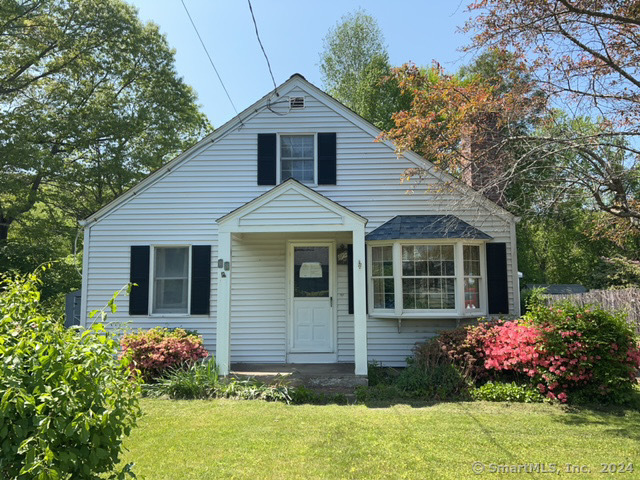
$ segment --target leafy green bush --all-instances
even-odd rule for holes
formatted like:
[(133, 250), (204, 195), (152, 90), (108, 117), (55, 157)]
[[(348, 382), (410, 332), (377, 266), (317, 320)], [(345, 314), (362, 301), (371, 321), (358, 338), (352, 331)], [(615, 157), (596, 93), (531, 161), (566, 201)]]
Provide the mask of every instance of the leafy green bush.
[(140, 330), (136, 332), (129, 332), (121, 338), (122, 354), (130, 359), (130, 368), (133, 373), (139, 373), (145, 381), (153, 381), (170, 371), (190, 365), (208, 356), (208, 351), (203, 347), (203, 338), (193, 331), (189, 331), (179, 328), (167, 328), (158, 327), (147, 330)]
[(519, 385), (514, 382), (509, 383), (497, 382), (489, 382), (479, 387), (471, 389), (469, 393), (474, 400), (482, 400), (496, 402), (508, 402), (537, 403), (544, 401), (543, 395), (537, 390), (527, 385)]
[(166, 396), (172, 399), (199, 399), (222, 398), (245, 399), (259, 399), (269, 401), (282, 401), (290, 404), (292, 400), (292, 388), (284, 382), (276, 382), (269, 385), (253, 379), (244, 380), (233, 378), (220, 381), (214, 358), (207, 360), (171, 368), (165, 375), (153, 383), (144, 385), (143, 390), (146, 395), (156, 397)]
[[(377, 383), (371, 384), (367, 387), (359, 387), (356, 391), (356, 397), (358, 401), (404, 399), (427, 400), (453, 400), (467, 398), (468, 383), (457, 368), (449, 362), (446, 355), (441, 358), (441, 362), (424, 367), (415, 363), (413, 359), (409, 359), (409, 366), (403, 370), (388, 369), (391, 373), (384, 374), (378, 373), (379, 377)], [(373, 367), (381, 371), (387, 370), (380, 367)]]
[(460, 371), (452, 363), (442, 363), (438, 365), (434, 365), (429, 368), (421, 368), (420, 366), (410, 364), (399, 376), (395, 385), (404, 397), (425, 399), (432, 400), (452, 400), (465, 398), (468, 387), (468, 385)]
[(143, 391), (147, 396), (156, 397), (168, 397), (172, 399), (200, 399), (223, 398), (251, 400), (277, 401), (289, 404), (326, 404), (331, 403), (344, 404), (348, 403), (347, 398), (341, 394), (332, 395), (311, 390), (303, 386), (293, 387), (283, 380), (279, 380), (269, 384), (261, 382), (253, 378), (245, 379), (232, 378), (220, 380), (214, 359), (210, 359), (171, 369), (165, 376), (152, 383), (143, 385)]
[[(39, 281), (35, 274), (11, 280), (5, 276), (0, 284), (0, 401), (0, 477), (4, 479), (33, 478), (60, 479), (96, 479), (112, 472), (119, 461), (123, 438), (128, 435), (140, 414), (138, 399), (139, 385), (131, 380), (127, 364), (117, 359), (118, 343), (99, 323), (86, 330), (64, 328), (60, 320), (42, 312), (40, 304)], [(117, 477), (123, 478), (126, 467)]]
[(381, 401), (394, 400), (406, 398), (395, 385), (381, 383), (371, 386), (358, 386), (355, 391), (357, 403), (365, 403), (373, 401)]
[(288, 403), (292, 403), (292, 394), (293, 388), (285, 382), (277, 382), (268, 384), (252, 379), (239, 379), (233, 378), (226, 382), (220, 383), (216, 392), (218, 397), (225, 398), (251, 400), (278, 401)]
[(157, 396), (166, 395), (174, 399), (185, 399), (208, 398), (216, 396), (215, 391), (218, 386), (219, 377), (214, 357), (212, 357), (207, 360), (199, 362), (184, 365), (172, 368), (164, 377), (158, 379), (156, 383), (143, 386), (143, 391), (151, 396)]
[(398, 370), (390, 367), (382, 367), (379, 363), (373, 362), (368, 365), (368, 386), (374, 386), (380, 384), (391, 384), (396, 380), (400, 373)]
[(531, 306), (530, 310), (522, 319), (523, 325), (531, 325), (540, 331), (542, 349), (537, 374), (534, 378), (540, 381), (541, 389), (551, 398), (566, 399), (571, 396), (573, 400), (584, 402), (593, 402), (622, 404), (631, 401), (640, 363), (640, 351), (635, 333), (627, 321), (624, 313), (608, 311), (597, 305), (579, 306), (566, 302), (549, 306), (537, 304)]

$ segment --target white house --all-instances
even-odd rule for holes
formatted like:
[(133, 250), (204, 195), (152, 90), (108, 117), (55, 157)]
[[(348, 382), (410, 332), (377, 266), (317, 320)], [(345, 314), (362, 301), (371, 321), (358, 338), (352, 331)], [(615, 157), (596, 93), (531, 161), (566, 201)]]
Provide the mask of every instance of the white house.
[[(206, 347), (215, 354), (221, 373), (228, 373), (231, 363), (354, 363), (357, 375), (366, 375), (370, 360), (393, 366), (403, 365), (413, 346), (442, 330), (481, 316), (519, 313), (514, 216), (466, 185), (439, 171), (415, 153), (397, 156), (391, 143), (375, 141), (380, 131), (297, 74), (236, 117), (84, 221), (84, 249), (82, 315), (86, 324), (89, 311), (103, 307), (114, 292), (130, 281), (137, 284), (130, 296), (119, 299), (119, 311), (109, 319), (127, 322), (136, 329), (158, 326), (193, 328), (203, 335)], [(428, 173), (416, 184), (401, 181), (404, 170), (422, 166)]]

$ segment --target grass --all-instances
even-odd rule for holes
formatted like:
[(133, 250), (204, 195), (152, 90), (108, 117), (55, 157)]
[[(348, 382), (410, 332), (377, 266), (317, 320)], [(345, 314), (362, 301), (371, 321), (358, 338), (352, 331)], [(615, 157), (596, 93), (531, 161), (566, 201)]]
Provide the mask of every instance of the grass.
[[(575, 474), (580, 479), (610, 479), (611, 474), (600, 473), (602, 463), (636, 462), (636, 472), (614, 475), (623, 478), (640, 478), (640, 411), (618, 409), (600, 410), (585, 409), (569, 410), (546, 404), (443, 403), (419, 407), (406, 405), (384, 406), (297, 406), (256, 401), (213, 400), (209, 401), (175, 401), (159, 399), (144, 399), (142, 404), (145, 415), (126, 443), (128, 450), (123, 461), (137, 463), (133, 470), (148, 480), (168, 479), (263, 478), (379, 478), (408, 479), (549, 478), (549, 474), (495, 474), (475, 475), (471, 468), (473, 462), (504, 464), (554, 463), (564, 470), (565, 464), (586, 465), (592, 473)], [(574, 477), (563, 472), (558, 478)]]

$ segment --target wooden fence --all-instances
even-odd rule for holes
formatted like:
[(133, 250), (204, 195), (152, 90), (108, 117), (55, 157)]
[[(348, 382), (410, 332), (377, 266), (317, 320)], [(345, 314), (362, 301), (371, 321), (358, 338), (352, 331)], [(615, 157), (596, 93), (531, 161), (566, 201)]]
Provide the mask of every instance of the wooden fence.
[(548, 304), (551, 304), (566, 300), (578, 305), (595, 304), (599, 305), (608, 310), (626, 311), (629, 323), (633, 325), (640, 335), (640, 288), (629, 288), (619, 290), (595, 290), (584, 293), (576, 294), (548, 295), (545, 296)]

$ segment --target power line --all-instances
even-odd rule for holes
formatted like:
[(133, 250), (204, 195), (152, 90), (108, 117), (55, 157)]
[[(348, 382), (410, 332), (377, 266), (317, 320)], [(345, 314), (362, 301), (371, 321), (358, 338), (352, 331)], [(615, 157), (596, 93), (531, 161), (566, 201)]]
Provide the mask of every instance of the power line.
[(256, 36), (265, 58), (268, 66), (269, 72), (271, 76), (274, 87), (274, 90), (277, 96), (277, 86), (275, 80), (269, 60), (263, 45), (259, 35), (257, 23), (254, 14), (252, 7), (251, 0), (248, 0), (248, 3), (255, 29)]
[(199, 32), (195, 24), (185, 3), (184, 0), (181, 0), (181, 2), (187, 15), (200, 42), (207, 56), (212, 67), (218, 78), (220, 83), (226, 94), (241, 124), (243, 123), (239, 116), (238, 110), (233, 102), (227, 89), (223, 82), (221, 77), (217, 69)]

